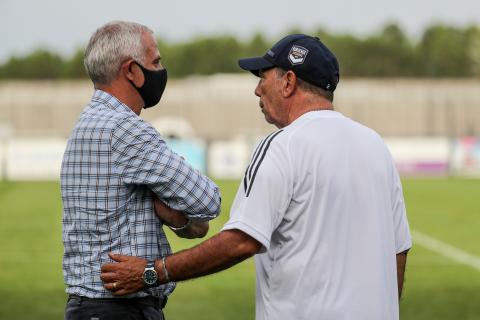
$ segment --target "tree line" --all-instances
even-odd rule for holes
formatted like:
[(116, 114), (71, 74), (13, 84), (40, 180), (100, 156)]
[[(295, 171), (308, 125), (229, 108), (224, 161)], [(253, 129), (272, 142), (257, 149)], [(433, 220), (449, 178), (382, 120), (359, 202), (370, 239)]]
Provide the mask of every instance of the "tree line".
[[(411, 40), (397, 24), (392, 23), (385, 26), (379, 31), (364, 37), (357, 36), (347, 33), (332, 33), (322, 28), (308, 33), (319, 37), (338, 57), (342, 77), (424, 77), (428, 78), (445, 77), (480, 77), (480, 27), (475, 25), (463, 27), (458, 27), (441, 24), (435, 24), (426, 28), (418, 40)], [(230, 35), (204, 36), (194, 38), (184, 42), (172, 43), (159, 39), (159, 45), (162, 56), (162, 63), (166, 66), (171, 77), (179, 78), (194, 74), (207, 75), (217, 73), (231, 73), (242, 72), (237, 64), (238, 58), (264, 54), (277, 39), (268, 39), (261, 33), (257, 33), (247, 39), (242, 40)], [(0, 66), (0, 79), (78, 79), (87, 78), (83, 63), (84, 50), (79, 48), (71, 57), (66, 58), (56, 53), (43, 49), (39, 49), (23, 57), (12, 57)], [(289, 30), (288, 34), (302, 32), (302, 30)]]

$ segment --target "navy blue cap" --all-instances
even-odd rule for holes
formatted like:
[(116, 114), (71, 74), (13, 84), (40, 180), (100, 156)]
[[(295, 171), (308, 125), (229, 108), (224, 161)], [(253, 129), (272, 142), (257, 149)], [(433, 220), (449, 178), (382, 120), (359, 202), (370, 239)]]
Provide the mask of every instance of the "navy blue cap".
[(245, 58), (238, 61), (239, 65), (242, 69), (250, 71), (257, 76), (259, 76), (259, 71), (274, 67), (278, 67), (287, 71), (291, 70), (295, 73), (297, 77), (311, 84), (330, 92), (334, 91), (339, 81), (339, 67), (338, 62), (334, 54), (321, 42), (319, 38), (301, 34), (293, 34), (285, 37), (279, 41), (262, 57)]

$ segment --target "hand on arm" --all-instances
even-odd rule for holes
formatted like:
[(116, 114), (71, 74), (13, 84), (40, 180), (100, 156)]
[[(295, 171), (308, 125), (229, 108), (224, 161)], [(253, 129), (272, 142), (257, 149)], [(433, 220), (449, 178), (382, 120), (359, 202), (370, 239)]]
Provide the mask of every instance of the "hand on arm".
[[(256, 240), (240, 230), (227, 230), (221, 232), (209, 239), (190, 249), (184, 250), (170, 256), (165, 259), (166, 268), (171, 281), (182, 281), (203, 276), (224, 270), (229, 268), (252, 256), (260, 251), (262, 245)], [(161, 259), (156, 261), (155, 268), (159, 276), (159, 282), (164, 283), (168, 282), (165, 278), (165, 273), (163, 270), (163, 263)]]
[(209, 229), (209, 224), (207, 221), (203, 222), (189, 220), (185, 215), (180, 212), (175, 210), (168, 207), (160, 200), (156, 197), (154, 197), (155, 212), (158, 217), (164, 221), (166, 225), (170, 227), (173, 232), (176, 233), (179, 237), (192, 239), (193, 238), (200, 238), (204, 237), (207, 233)]
[[(261, 245), (257, 240), (238, 230), (228, 230), (222, 232), (192, 248), (167, 257), (164, 266), (162, 259), (155, 260), (155, 269), (158, 275), (159, 285), (168, 282), (164, 268), (165, 266), (171, 281), (180, 281), (199, 277), (217, 272), (228, 268), (250, 257), (259, 252)], [(104, 283), (104, 287), (116, 296), (130, 294), (139, 291), (145, 287), (142, 277), (144, 269), (147, 263), (145, 259), (134, 257), (109, 254), (116, 263), (109, 263), (102, 266), (102, 271), (101, 278)], [(112, 283), (116, 283), (115, 287)]]
[(396, 255), (397, 267), (397, 274), (398, 292), (398, 296), (400, 300), (402, 292), (404, 281), (404, 276), (406, 265), (407, 258), (407, 254), (408, 250), (407, 250)]

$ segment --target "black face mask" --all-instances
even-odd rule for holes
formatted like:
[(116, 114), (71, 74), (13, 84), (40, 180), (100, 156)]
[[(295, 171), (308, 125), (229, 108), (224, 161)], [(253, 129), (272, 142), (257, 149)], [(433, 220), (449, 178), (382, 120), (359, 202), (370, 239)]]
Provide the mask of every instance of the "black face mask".
[(141, 69), (144, 75), (144, 84), (140, 87), (136, 87), (134, 83), (130, 79), (129, 81), (138, 92), (142, 98), (144, 102), (144, 109), (149, 108), (155, 106), (160, 100), (166, 86), (167, 80), (167, 69), (157, 70), (149, 70), (145, 68), (141, 65), (139, 63), (135, 62)]

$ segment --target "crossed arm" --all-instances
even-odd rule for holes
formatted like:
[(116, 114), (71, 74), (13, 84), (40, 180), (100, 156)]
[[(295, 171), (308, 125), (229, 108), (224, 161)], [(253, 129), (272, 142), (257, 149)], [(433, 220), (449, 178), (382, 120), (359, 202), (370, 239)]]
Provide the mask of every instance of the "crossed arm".
[[(227, 230), (220, 233), (192, 248), (181, 251), (164, 259), (165, 267), (161, 258), (155, 261), (155, 267), (158, 277), (158, 285), (172, 281), (180, 281), (194, 278), (217, 272), (228, 268), (252, 256), (260, 251), (261, 245), (257, 240), (238, 230)], [(101, 279), (104, 283), (104, 287), (116, 296), (127, 295), (144, 289), (143, 273), (148, 260), (132, 256), (126, 256), (109, 253), (110, 258), (116, 262), (104, 264), (101, 268)], [(155, 197), (155, 213), (168, 225), (175, 227), (185, 226), (188, 220), (181, 212), (169, 208), (161, 201)], [(186, 228), (178, 231), (173, 230), (178, 236), (188, 238), (203, 237), (208, 231), (208, 222), (190, 221)], [(167, 269), (169, 279), (167, 279), (165, 271)]]
[(178, 236), (182, 238), (187, 238), (191, 239), (196, 238), (200, 238), (204, 237), (207, 233), (209, 229), (209, 225), (208, 221), (194, 221), (187, 218), (180, 212), (169, 208), (160, 200), (154, 195), (154, 200), (155, 212), (158, 217), (163, 220), (166, 225), (170, 227), (173, 232)]

